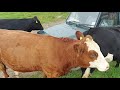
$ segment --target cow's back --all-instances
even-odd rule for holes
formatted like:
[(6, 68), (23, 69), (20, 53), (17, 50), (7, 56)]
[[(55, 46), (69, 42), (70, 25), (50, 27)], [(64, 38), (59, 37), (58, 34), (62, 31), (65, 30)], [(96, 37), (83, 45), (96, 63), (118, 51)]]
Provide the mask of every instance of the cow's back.
[(25, 30), (29, 29), (29, 28), (33, 21), (32, 19), (11, 19), (13, 20), (9, 19), (8, 20), (6, 19), (2, 19), (4, 20), (0, 20), (0, 28), (3, 29), (16, 30)]
[(33, 30), (43, 30), (43, 27), (40, 22), (38, 18), (35, 16), (34, 18), (22, 19), (0, 19), (0, 29), (4, 29), (13, 30), (21, 30), (25, 31), (30, 32)]

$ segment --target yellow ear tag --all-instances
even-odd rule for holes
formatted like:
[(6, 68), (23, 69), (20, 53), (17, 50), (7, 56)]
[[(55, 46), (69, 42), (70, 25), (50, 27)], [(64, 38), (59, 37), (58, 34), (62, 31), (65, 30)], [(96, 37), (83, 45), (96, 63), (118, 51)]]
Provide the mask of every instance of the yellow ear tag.
[(81, 40), (84, 38), (80, 37), (80, 41)]
[(38, 23), (37, 20), (36, 23)]
[(86, 37), (86, 41), (89, 41), (91, 39), (87, 38)]

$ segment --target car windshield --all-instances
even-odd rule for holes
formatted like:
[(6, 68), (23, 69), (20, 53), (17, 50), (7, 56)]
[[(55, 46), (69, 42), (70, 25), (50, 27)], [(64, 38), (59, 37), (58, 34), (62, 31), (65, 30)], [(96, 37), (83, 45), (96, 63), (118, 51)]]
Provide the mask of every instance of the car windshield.
[(68, 24), (75, 24), (79, 26), (83, 26), (94, 27), (98, 17), (99, 13), (100, 12), (72, 12), (68, 18), (66, 22)]

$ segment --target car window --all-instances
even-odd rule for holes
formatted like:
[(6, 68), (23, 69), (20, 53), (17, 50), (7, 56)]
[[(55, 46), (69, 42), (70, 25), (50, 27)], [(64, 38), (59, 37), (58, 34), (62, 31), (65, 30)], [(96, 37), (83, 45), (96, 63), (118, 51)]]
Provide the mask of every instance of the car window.
[(95, 24), (99, 14), (99, 12), (72, 12), (66, 21), (67, 24), (81, 24), (84, 25), (82, 24), (93, 26), (95, 26)]
[(117, 25), (117, 17), (118, 19), (117, 14), (116, 12), (103, 12), (101, 16), (100, 21), (99, 27), (111, 27), (115, 25)]
[(118, 23), (120, 26), (120, 11), (119, 13), (119, 17), (118, 15), (119, 19)]

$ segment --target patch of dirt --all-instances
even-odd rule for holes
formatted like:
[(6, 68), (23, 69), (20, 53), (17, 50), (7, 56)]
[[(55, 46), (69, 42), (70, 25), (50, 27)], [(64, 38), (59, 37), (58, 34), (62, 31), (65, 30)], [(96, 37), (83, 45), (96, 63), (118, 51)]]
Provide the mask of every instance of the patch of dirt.
[[(61, 21), (57, 21), (48, 23), (42, 24), (43, 28), (46, 29), (55, 25), (57, 25), (65, 22), (65, 20), (59, 20)], [(37, 32), (40, 30), (34, 30), (31, 32), (37, 34)]]
[(60, 24), (65, 22), (65, 20), (62, 20), (58, 21), (52, 22), (44, 24), (43, 25), (43, 26), (45, 29), (55, 25)]
[[(29, 72), (21, 73), (20, 71), (19, 76), (21, 78), (42, 78), (42, 73), (40, 71), (36, 71), (34, 72)], [(55, 25), (60, 24), (64, 22), (65, 22), (65, 20), (61, 20), (59, 21), (53, 22), (45, 24), (43, 24), (44, 29), (48, 28)], [(8, 68), (7, 71), (8, 75), (9, 73), (9, 78), (16, 78), (15, 75), (14, 71), (12, 69)], [(34, 30), (30, 33), (35, 33), (36, 35), (38, 30)], [(0, 72), (0, 78), (3, 78), (3, 74), (4, 73)]]

